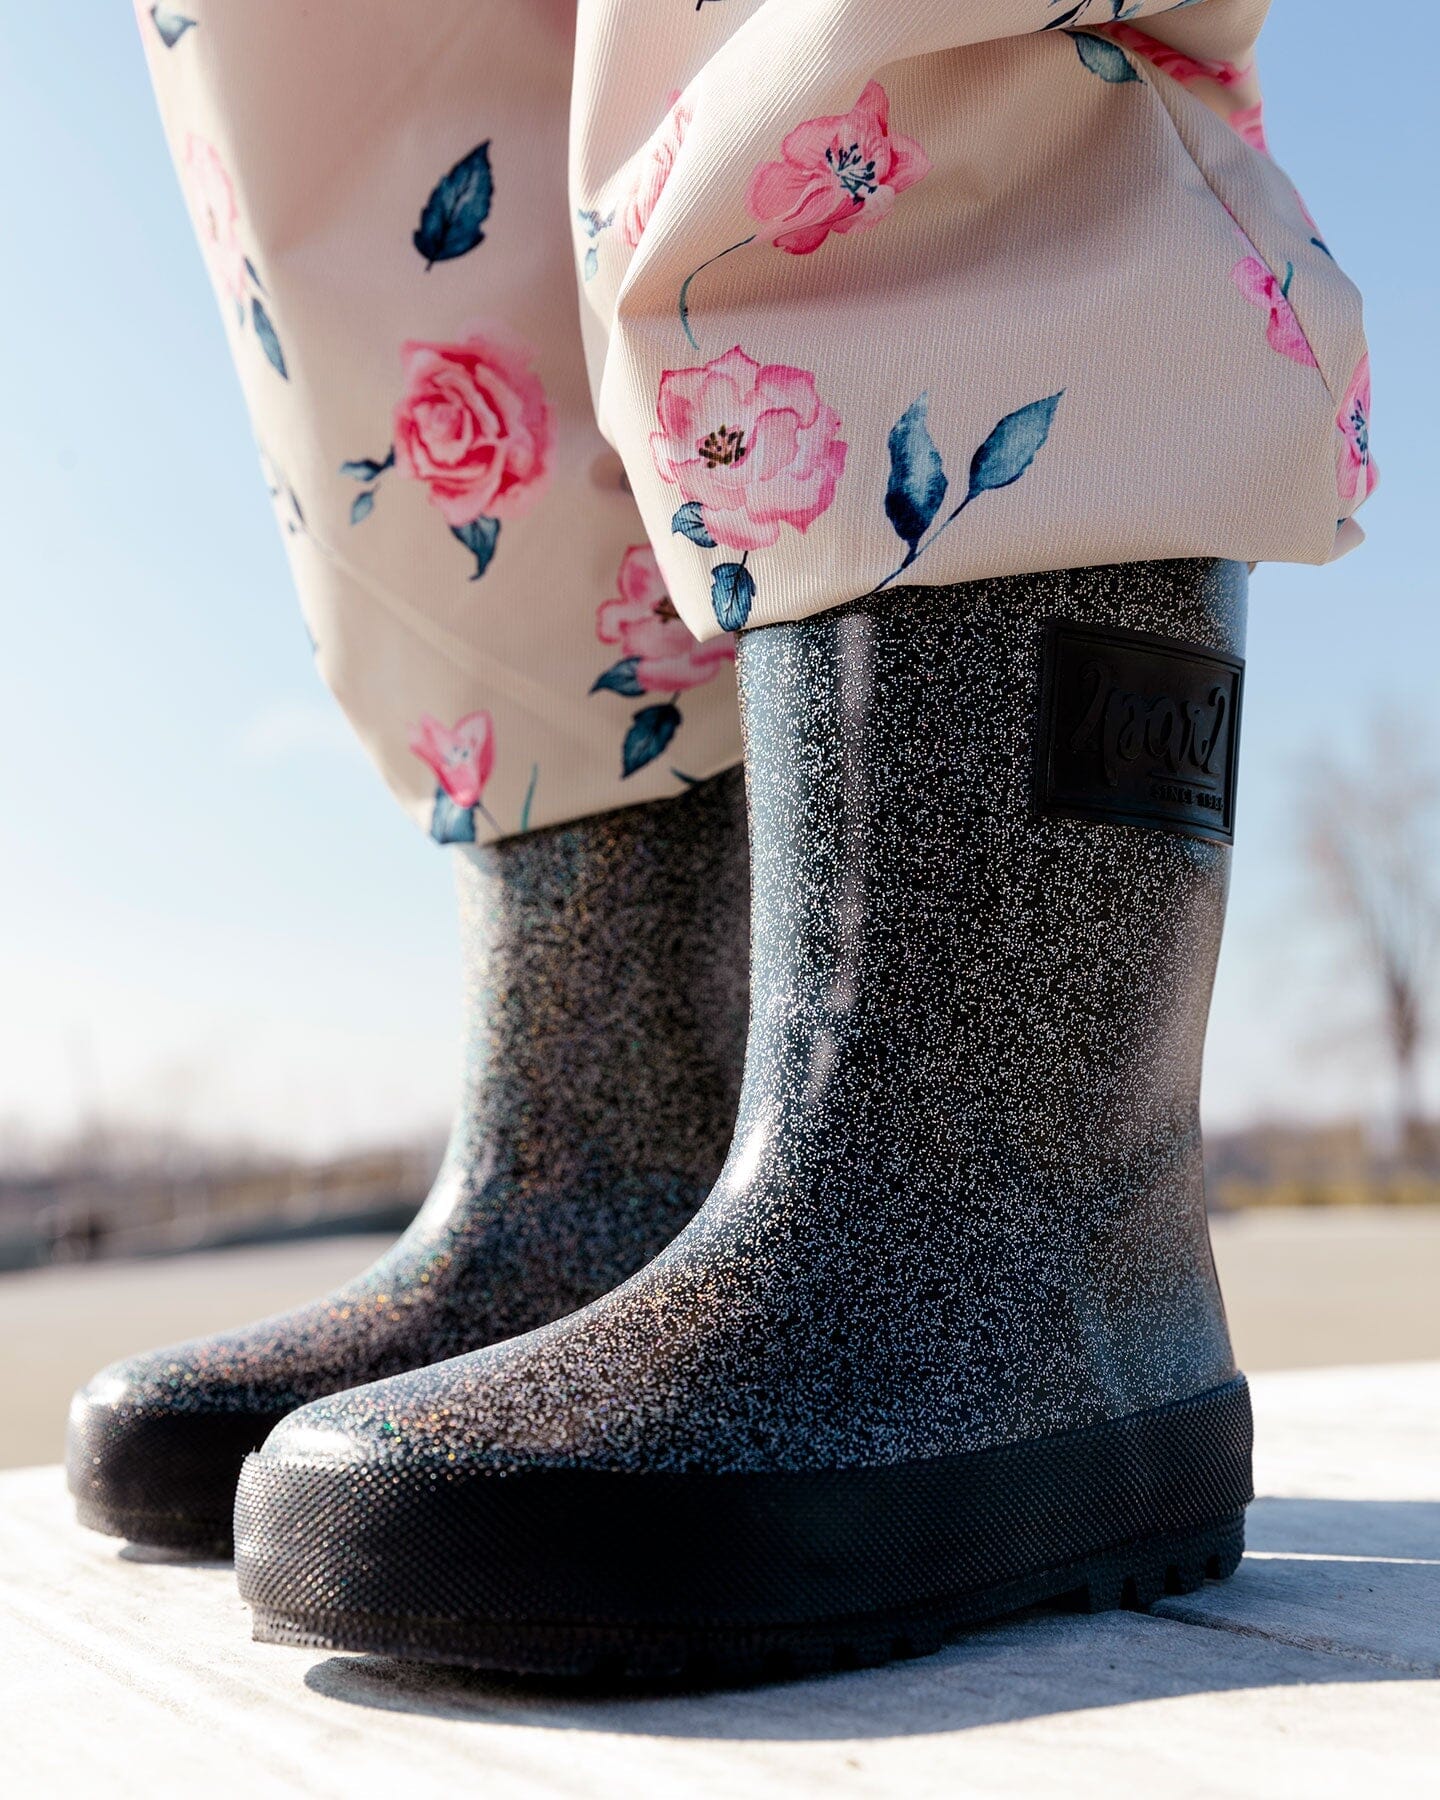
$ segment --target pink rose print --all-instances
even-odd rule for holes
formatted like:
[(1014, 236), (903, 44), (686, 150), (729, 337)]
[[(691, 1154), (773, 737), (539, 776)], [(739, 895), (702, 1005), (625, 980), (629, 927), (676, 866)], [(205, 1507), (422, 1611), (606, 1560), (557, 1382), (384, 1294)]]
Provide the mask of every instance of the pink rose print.
[(1287, 296), (1293, 276), (1293, 265), (1288, 265), (1283, 284), (1258, 256), (1251, 255), (1236, 264), (1232, 271), (1232, 280), (1247, 300), (1270, 313), (1265, 334), (1272, 349), (1302, 366), (1316, 366), (1316, 360)]
[(240, 303), (244, 301), (246, 290), (245, 256), (239, 239), (239, 213), (232, 180), (216, 146), (192, 133), (187, 137), (183, 164), (197, 229), (205, 254), (221, 287)]
[(698, 642), (675, 610), (652, 548), (646, 544), (626, 549), (618, 575), (619, 597), (605, 601), (597, 610), (596, 629), (600, 643), (619, 646), (639, 692), (680, 692), (708, 683), (725, 663), (735, 660), (735, 644), (730, 636)]
[(809, 119), (786, 135), (782, 144), (782, 160), (761, 164), (753, 174), (746, 199), (752, 215), (769, 228), (767, 239), (779, 248), (796, 255), (815, 252), (832, 232), (843, 233), (873, 225), (886, 215), (898, 194), (918, 182), (931, 168), (927, 157), (917, 141), (889, 129), (889, 100), (881, 84), (871, 79), (848, 114)]
[[(783, 523), (803, 532), (831, 505), (847, 454), (838, 414), (818, 397), (812, 373), (782, 364), (759, 365), (738, 346), (699, 368), (664, 371), (656, 404), (660, 429), (651, 435), (651, 450), (661, 479), (678, 487), (691, 512), (687, 516), (714, 543), (747, 552), (775, 544)], [(692, 530), (684, 531), (696, 543), (704, 540)]]
[(693, 115), (690, 106), (676, 97), (664, 122), (649, 143), (624, 205), (622, 231), (626, 243), (632, 248), (637, 246), (671, 173)]
[(409, 743), (410, 750), (430, 767), (446, 796), (459, 808), (473, 808), (480, 802), (494, 764), (494, 742), (493, 719), (488, 711), (481, 710), (461, 718), (451, 730), (427, 712), (412, 730)]
[(484, 516), (492, 520), (519, 515), (534, 501), (548, 477), (553, 441), (552, 421), (541, 383), (529, 365), (529, 353), (493, 325), (475, 324), (455, 343), (406, 342), (401, 349), (406, 386), (394, 412), (394, 464), (402, 474), (426, 485), (430, 499), (453, 529), (469, 526)]
[(1336, 420), (1341, 440), (1337, 450), (1337, 485), (1340, 498), (1358, 504), (1372, 492), (1378, 481), (1378, 470), (1371, 460), (1369, 437), (1369, 419), (1371, 392), (1369, 357), (1367, 353), (1358, 364), (1344, 398)]
[(531, 354), (501, 327), (480, 323), (468, 326), (461, 341), (452, 343), (406, 342), (400, 347), (406, 385), (394, 413), (394, 440), (382, 458), (359, 457), (340, 464), (341, 474), (365, 484), (350, 506), (350, 523), (358, 525), (374, 512), (379, 481), (391, 468), (422, 484), (453, 534), (475, 558), (472, 581), (484, 575), (495, 553), (503, 519), (520, 515), (535, 501), (548, 479), (554, 436), (552, 420), (540, 380), (530, 366)]

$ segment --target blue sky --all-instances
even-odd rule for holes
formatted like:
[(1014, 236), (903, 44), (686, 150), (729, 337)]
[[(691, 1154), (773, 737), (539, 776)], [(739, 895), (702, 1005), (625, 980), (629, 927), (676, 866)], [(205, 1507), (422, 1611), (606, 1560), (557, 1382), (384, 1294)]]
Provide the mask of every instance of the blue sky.
[[(459, 1014), (450, 868), (385, 795), (315, 676), (216, 310), (165, 152), (129, 8), (94, 6), (81, 32), (41, 7), (8, 7), (0, 83), (0, 341), (7, 349), (0, 427), (5, 652), (0, 662), (0, 1134), (67, 1131), (80, 1119), (171, 1122), (184, 1129), (317, 1150), (441, 1125), (452, 1095)], [(1369, 543), (1329, 569), (1265, 567), (1254, 582), (1233, 910), (1212, 1025), (1205, 1105), (1212, 1122), (1361, 1111), (1378, 1095), (1375, 1045), (1333, 1021), (1363, 1022), (1363, 1008), (1312, 945), (1292, 797), (1303, 756), (1326, 737), (1352, 740), (1381, 708), (1435, 713), (1440, 642), (1431, 529), (1440, 250), (1429, 219), (1437, 143), (1425, 58), (1405, 56), (1347, 0), (1279, 0), (1261, 46), (1271, 143), (1367, 301), (1382, 485), (1364, 513)]]

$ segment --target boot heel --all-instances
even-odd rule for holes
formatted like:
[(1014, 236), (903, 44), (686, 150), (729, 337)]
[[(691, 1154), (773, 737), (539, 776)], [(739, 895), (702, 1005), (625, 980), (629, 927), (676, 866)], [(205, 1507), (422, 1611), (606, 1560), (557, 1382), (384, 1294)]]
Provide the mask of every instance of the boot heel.
[(1161, 1598), (1194, 1592), (1208, 1580), (1222, 1580), (1234, 1573), (1242, 1559), (1244, 1544), (1244, 1511), (1188, 1532), (1155, 1537), (1099, 1555), (1086, 1566), (1084, 1583), (1057, 1597), (1055, 1604), (1061, 1609), (1092, 1613), (1120, 1610), (1147, 1611)]

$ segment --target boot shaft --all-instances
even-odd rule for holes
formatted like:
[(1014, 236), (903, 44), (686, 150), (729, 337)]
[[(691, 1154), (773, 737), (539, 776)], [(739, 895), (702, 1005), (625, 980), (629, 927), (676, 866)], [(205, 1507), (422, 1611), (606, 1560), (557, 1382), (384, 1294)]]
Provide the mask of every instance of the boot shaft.
[(670, 802), (634, 807), (456, 853), (464, 991), (464, 1066), (462, 1098), (450, 1152), (467, 1164), (537, 1160), (550, 1181), (571, 1166), (690, 1171), (707, 1183), (722, 1159), (738, 1096), (746, 1017), (748, 872), (742, 773), (735, 769)]
[[(1198, 1095), (1204, 1034), (1223, 919), (1230, 853), (1227, 844), (1172, 828), (1042, 812), (1036, 766), (1045, 760), (1046, 671), (1055, 619), (1180, 641), (1228, 658), (1243, 650), (1245, 571), (1237, 564), (1193, 562), (1134, 565), (886, 593), (815, 619), (745, 633), (738, 658), (747, 738), (755, 902), (751, 1070), (783, 1068), (796, 1123), (842, 1140), (850, 1157), (894, 1159), (895, 1133), (865, 1128), (901, 1106), (936, 1164), (1019, 1190), (1043, 1190), (1054, 1204), (1097, 1203), (1159, 1162), (1182, 1163), (1199, 1200)], [(1229, 691), (1198, 721), (1160, 691), (1164, 661), (1141, 668), (1139, 688), (1107, 680), (1103, 650), (1063, 676), (1074, 689), (1062, 753), (1087, 732), (1100, 799), (1133, 797), (1138, 773), (1161, 797), (1179, 790), (1160, 779), (1208, 750), (1220, 770), (1225, 746), (1206, 743)]]

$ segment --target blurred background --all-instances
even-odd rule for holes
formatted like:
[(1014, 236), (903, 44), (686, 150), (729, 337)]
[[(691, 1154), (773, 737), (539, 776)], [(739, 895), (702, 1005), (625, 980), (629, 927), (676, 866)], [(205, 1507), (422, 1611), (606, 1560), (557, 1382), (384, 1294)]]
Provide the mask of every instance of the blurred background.
[[(92, 7), (84, 18), (6, 2), (0, 74), (0, 342), (6, 349), (0, 425), (4, 640), (0, 664), (0, 1366), (12, 1407), (0, 1465), (58, 1457), (69, 1389), (115, 1355), (292, 1304), (362, 1266), (415, 1209), (439, 1155), (458, 1065), (458, 960), (449, 867), (385, 795), (315, 675), (215, 305), (163, 144), (129, 8)], [(1217, 1249), (1241, 1361), (1250, 1368), (1440, 1356), (1440, 626), (1430, 531), (1440, 250), (1424, 219), (1437, 148), (1425, 58), (1402, 56), (1350, 0), (1277, 4), (1262, 44), (1270, 142), (1367, 301), (1380, 488), (1362, 515), (1370, 542), (1330, 568), (1262, 567), (1254, 580), (1232, 913), (1215, 1001), (1204, 1099)]]

